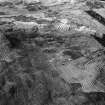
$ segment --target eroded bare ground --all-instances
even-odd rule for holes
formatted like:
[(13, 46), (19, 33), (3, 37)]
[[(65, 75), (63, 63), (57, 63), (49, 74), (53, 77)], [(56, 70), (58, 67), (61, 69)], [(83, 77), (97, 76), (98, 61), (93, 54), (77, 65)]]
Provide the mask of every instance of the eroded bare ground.
[(2, 0), (0, 2), (0, 105), (105, 105), (105, 47), (104, 37), (105, 33), (105, 2), (96, 0), (96, 1), (83, 0), (77, 1), (75, 3), (68, 1), (59, 3), (58, 1), (51, 3), (51, 1), (32, 2), (28, 2), (14, 1), (7, 1), (3, 2)]

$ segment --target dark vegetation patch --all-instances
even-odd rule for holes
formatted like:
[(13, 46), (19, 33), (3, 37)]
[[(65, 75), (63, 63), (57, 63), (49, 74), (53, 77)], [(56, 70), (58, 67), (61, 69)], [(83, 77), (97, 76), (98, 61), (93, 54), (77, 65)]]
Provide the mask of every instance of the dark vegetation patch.
[[(17, 50), (16, 52), (20, 55), (20, 56), (14, 59), (10, 62), (3, 61), (0, 68), (0, 105), (46, 105), (50, 103), (52, 104), (52, 101), (57, 97), (65, 96), (69, 94), (68, 98), (69, 97), (73, 97), (74, 104), (70, 101), (69, 104), (75, 105), (82, 105), (78, 103), (83, 99), (79, 100), (78, 98), (78, 102), (75, 101), (79, 96), (76, 90), (82, 86), (79, 84), (71, 84), (72, 86), (70, 93), (64, 89), (62, 89), (63, 85), (61, 83), (61, 88), (58, 83), (56, 87), (52, 85), (56, 84), (52, 81), (56, 80), (59, 75), (58, 74), (49, 63), (47, 57), (45, 53), (54, 53), (56, 49), (46, 49), (44, 54), (40, 48), (44, 46), (45, 43), (47, 45), (44, 47), (48, 47), (54, 41), (53, 45), (56, 45), (56, 43), (63, 44), (65, 44), (66, 40), (68, 40), (68, 44), (67, 48), (71, 50), (63, 51), (64, 55), (70, 56), (73, 58), (71, 59), (76, 59), (82, 56), (80, 52), (80, 48), (77, 46), (69, 46), (70, 42), (68, 38), (61, 37), (57, 37), (56, 35), (51, 34), (41, 35), (33, 30), (33, 32), (26, 34), (28, 33), (23, 30), (13, 30), (13, 28), (7, 27), (8, 28), (4, 31), (4, 35), (9, 42), (9, 46), (12, 50), (10, 51)], [(82, 104), (84, 105), (104, 105), (105, 103), (104, 96), (105, 98), (104, 93), (99, 93), (96, 92), (92, 93), (83, 93), (85, 98), (88, 100)], [(53, 90), (57, 88), (56, 92)], [(55, 88), (50, 87), (52, 86)]]
[(39, 11), (47, 8), (43, 6), (39, 3), (32, 3), (24, 5), (27, 6), (25, 8), (30, 11)]
[(56, 53), (57, 49), (53, 48), (48, 48), (50, 49), (44, 49), (43, 52), (50, 54), (52, 54)]
[[(0, 71), (2, 71), (0, 75), (0, 98), (0, 104), (3, 105), (35, 105), (33, 104), (41, 105), (45, 103), (49, 100), (48, 94), (47, 83), (44, 75), (49, 69), (50, 71), (50, 67), (47, 62), (47, 58), (41, 52), (40, 48), (39, 48), (34, 44), (27, 42), (26, 41), (23, 45), (22, 49), (20, 48), (19, 48), (17, 53), (21, 56), (9, 63), (5, 63), (4, 67), (1, 68), (4, 69)], [(13, 42), (14, 44), (16, 40), (12, 39), (15, 41)], [(13, 46), (16, 47), (16, 46), (17, 45)], [(13, 47), (12, 49), (14, 49)], [(1, 66), (3, 66), (2, 64)]]
[(9, 41), (10, 42), (9, 47), (13, 49), (14, 48), (19, 48), (20, 44), (21, 46), (21, 42), (18, 38), (7, 36), (6, 37)]
[(65, 56), (69, 56), (74, 60), (79, 58), (83, 56), (81, 53), (82, 52), (70, 50), (66, 50), (68, 51), (64, 51), (63, 53)]
[(4, 12), (0, 12), (0, 15), (6, 15), (6, 13)]
[(0, 2), (0, 6), (5, 6), (9, 5), (9, 6), (14, 4), (11, 2), (6, 1), (1, 3)]
[(32, 16), (28, 17), (23, 15), (18, 15), (20, 16), (14, 16), (14, 19), (17, 21), (21, 21), (26, 22), (35, 21), (35, 18), (31, 17)]
[(99, 9), (100, 8), (104, 8), (104, 4), (98, 1), (87, 1), (86, 4), (88, 6), (92, 9), (93, 8)]
[(85, 96), (86, 96), (88, 100), (85, 104), (84, 102), (84, 105), (104, 105), (105, 103), (105, 93), (101, 92), (93, 92), (89, 93), (86, 93)]

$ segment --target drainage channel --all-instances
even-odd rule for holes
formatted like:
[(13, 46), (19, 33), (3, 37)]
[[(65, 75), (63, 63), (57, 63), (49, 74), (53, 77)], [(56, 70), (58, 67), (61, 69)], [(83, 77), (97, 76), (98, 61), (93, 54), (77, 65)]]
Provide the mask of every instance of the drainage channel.
[(105, 27), (105, 18), (103, 17), (99, 14), (92, 10), (87, 10), (89, 11), (85, 11), (86, 13), (96, 20), (100, 23), (104, 25)]
[[(105, 26), (105, 18), (103, 17), (99, 14), (92, 10), (87, 10), (89, 11), (85, 11), (89, 16), (90, 14), (90, 16), (101, 24)], [(101, 45), (105, 47), (105, 33), (104, 33), (102, 38), (95, 36), (93, 36)]]

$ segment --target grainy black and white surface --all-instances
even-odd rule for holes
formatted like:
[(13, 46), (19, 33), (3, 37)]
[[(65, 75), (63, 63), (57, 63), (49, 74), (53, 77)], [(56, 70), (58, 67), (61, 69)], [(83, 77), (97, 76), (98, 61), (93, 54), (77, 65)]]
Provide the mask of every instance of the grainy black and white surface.
[(105, 0), (0, 0), (0, 105), (105, 105), (105, 39)]

